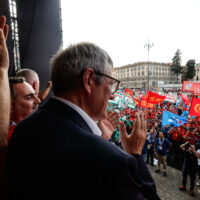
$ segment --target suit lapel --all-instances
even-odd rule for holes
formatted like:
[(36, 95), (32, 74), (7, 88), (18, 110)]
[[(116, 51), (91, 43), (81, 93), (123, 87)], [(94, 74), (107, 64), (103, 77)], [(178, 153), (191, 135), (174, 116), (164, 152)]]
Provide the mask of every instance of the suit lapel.
[(63, 116), (63, 117), (67, 118), (77, 124), (81, 127), (88, 131), (92, 133), (92, 131), (88, 125), (79, 113), (75, 110), (64, 103), (56, 99), (52, 98), (45, 104), (45, 105), (41, 107), (41, 111), (42, 109), (46, 109), (50, 111), (58, 114)]

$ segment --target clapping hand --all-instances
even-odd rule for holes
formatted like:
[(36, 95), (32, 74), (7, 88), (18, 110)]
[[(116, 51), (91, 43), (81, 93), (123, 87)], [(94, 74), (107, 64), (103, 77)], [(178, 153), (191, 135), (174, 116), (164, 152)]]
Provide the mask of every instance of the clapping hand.
[(119, 117), (118, 113), (117, 112), (109, 111), (106, 114), (106, 118), (102, 120), (101, 119), (98, 123), (98, 125), (102, 133), (102, 137), (107, 140), (109, 140), (111, 137), (118, 123)]
[(132, 131), (130, 135), (127, 134), (126, 129), (124, 123), (120, 121), (119, 123), (120, 127), (121, 141), (122, 146), (125, 151), (131, 154), (141, 154), (144, 144), (146, 140), (146, 121), (144, 112), (140, 111), (136, 113), (136, 117), (134, 126)]

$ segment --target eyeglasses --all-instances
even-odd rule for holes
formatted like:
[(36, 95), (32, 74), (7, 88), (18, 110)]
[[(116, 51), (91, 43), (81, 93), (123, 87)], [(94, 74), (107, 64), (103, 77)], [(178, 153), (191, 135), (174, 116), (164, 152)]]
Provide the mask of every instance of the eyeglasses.
[(116, 92), (119, 86), (120, 82), (120, 81), (112, 77), (102, 73), (95, 71), (94, 70), (95, 74), (102, 76), (104, 76), (113, 80), (113, 82), (111, 86), (111, 92), (114, 93)]

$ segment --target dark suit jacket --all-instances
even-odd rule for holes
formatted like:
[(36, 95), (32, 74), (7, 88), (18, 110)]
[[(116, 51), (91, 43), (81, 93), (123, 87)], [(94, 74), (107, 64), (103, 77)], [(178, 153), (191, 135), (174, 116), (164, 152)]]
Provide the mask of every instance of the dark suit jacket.
[(45, 105), (32, 115), (20, 123), (15, 129), (8, 146), (7, 167), (9, 194), (9, 199), (47, 199), (51, 198), (58, 199), (118, 199), (124, 200), (133, 199), (150, 199), (154, 200), (159, 199), (156, 193), (155, 185), (145, 163), (139, 155), (130, 155), (115, 145), (93, 134), (84, 119), (74, 110), (63, 103), (55, 99), (50, 99)]

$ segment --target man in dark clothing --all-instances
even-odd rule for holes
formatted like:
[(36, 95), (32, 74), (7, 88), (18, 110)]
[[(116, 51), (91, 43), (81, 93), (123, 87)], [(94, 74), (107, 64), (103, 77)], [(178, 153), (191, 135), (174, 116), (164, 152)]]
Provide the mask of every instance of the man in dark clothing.
[(154, 165), (154, 147), (156, 138), (154, 133), (154, 129), (150, 129), (149, 133), (147, 137), (147, 143), (148, 141), (147, 150), (147, 158), (146, 163), (149, 164), (149, 160), (150, 158), (150, 162), (153, 167)]
[(189, 191), (192, 196), (195, 196), (194, 190), (196, 174), (197, 160), (197, 159), (199, 156), (199, 155), (195, 149), (195, 145), (191, 144), (190, 145), (188, 141), (180, 146), (181, 150), (185, 152), (184, 162), (183, 164), (182, 175), (183, 177), (182, 184), (179, 189), (182, 191), (184, 191), (186, 190), (186, 186), (188, 174), (190, 177), (191, 182), (190, 187), (190, 191)]
[[(51, 63), (51, 78), (54, 95), (46, 104), (30, 117), (18, 124), (13, 133), (8, 148), (7, 164), (9, 195), (9, 199), (31, 200), (48, 199), (70, 199), (70, 195), (73, 200), (80, 199), (117, 199), (126, 200), (130, 199), (139, 200), (158, 200), (155, 184), (141, 155), (142, 149), (146, 139), (146, 121), (144, 113), (140, 111), (136, 114), (135, 124), (130, 135), (127, 134), (124, 122), (116, 121), (116, 125), (120, 124), (120, 130), (121, 142), (123, 150), (105, 139), (103, 136), (107, 135), (112, 126), (107, 118), (106, 111), (109, 99), (114, 99), (114, 94), (118, 88), (120, 82), (112, 77), (112, 61), (109, 55), (102, 49), (96, 45), (91, 43), (79, 43), (57, 53), (54, 57)], [(110, 139), (111, 135), (106, 138)]]

